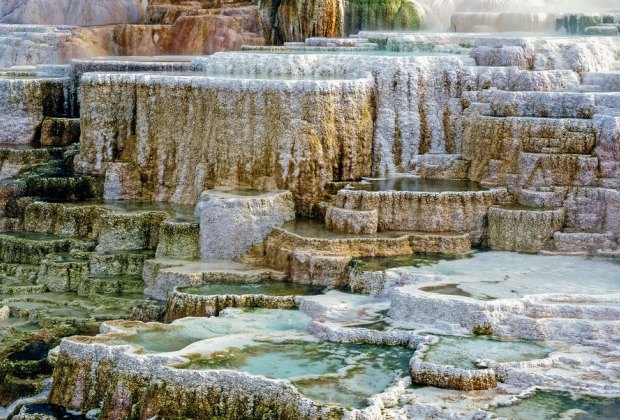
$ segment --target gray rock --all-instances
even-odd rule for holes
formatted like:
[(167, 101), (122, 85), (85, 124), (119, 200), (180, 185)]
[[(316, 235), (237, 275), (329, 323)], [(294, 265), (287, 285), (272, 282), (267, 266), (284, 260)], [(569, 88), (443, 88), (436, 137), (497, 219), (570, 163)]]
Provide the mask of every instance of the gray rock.
[(237, 258), (248, 252), (253, 245), (262, 242), (271, 232), (274, 228), (294, 219), (295, 215), (295, 207), (292, 194), (288, 191), (282, 191), (259, 193), (255, 195), (242, 195), (232, 191), (228, 192), (212, 190), (203, 192), (196, 208), (196, 213), (200, 219), (200, 241), (201, 257), (209, 259)]

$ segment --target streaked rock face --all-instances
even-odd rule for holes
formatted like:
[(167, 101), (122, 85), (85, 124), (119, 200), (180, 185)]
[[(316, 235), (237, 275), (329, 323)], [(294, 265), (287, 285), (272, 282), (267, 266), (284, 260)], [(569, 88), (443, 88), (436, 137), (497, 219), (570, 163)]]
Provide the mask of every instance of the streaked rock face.
[(93, 26), (126, 23), (141, 23), (144, 18), (143, 2), (139, 0), (103, 0), (99, 1), (81, 0), (3, 0), (0, 4), (0, 23), (15, 24), (69, 25), (76, 26)]
[(544, 248), (553, 237), (553, 233), (561, 229), (564, 224), (564, 209), (550, 210), (538, 210), (522, 208), (512, 208), (492, 207), (488, 214), (488, 244), (492, 249), (496, 249), (523, 252), (537, 252)]
[(269, 0), (260, 2), (260, 11), (266, 42), (274, 44), (280, 44), (284, 42), (302, 41), (310, 37), (338, 37), (343, 35), (343, 16), (339, 0)]
[(22, 78), (0, 78), (0, 143), (11, 144), (31, 144), (35, 139), (36, 132), (46, 116), (55, 117), (69, 116), (70, 92), (70, 85), (67, 78), (48, 78), (35, 76)]
[(363, 0), (269, 0), (260, 2), (260, 9), (266, 41), (273, 44), (280, 44), (284, 42), (301, 41), (311, 37), (340, 37), (356, 33), (361, 30), (417, 30), (423, 27), (424, 11), (418, 3), (412, 0), (377, 0), (373, 1)]
[(373, 121), (375, 113), (373, 84), (370, 78), (330, 80), (306, 80), (226, 79), (209, 77), (103, 74), (84, 75), (82, 87), (82, 139), (78, 168), (94, 173), (105, 174), (109, 162), (120, 161), (134, 163), (140, 170), (142, 182), (142, 198), (183, 203), (195, 203), (203, 190), (218, 185), (243, 186), (261, 189), (289, 189), (293, 194), (299, 214), (309, 214), (320, 197), (325, 183), (334, 180), (355, 180), (370, 171)]
[(391, 30), (412, 31), (423, 28), (425, 13), (419, 3), (413, 0), (378, 0), (374, 1), (364, 0), (344, 0), (345, 18), (345, 33), (350, 34), (354, 34), (361, 30)]

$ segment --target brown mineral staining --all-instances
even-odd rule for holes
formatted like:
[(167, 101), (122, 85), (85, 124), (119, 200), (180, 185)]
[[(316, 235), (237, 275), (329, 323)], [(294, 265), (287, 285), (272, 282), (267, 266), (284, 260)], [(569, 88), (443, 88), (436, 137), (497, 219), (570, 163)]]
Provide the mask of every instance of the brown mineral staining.
[(485, 335), (492, 336), (493, 334), (493, 329), (492, 325), (488, 324), (484, 324), (480, 325), (475, 325), (472, 330), (473, 335)]

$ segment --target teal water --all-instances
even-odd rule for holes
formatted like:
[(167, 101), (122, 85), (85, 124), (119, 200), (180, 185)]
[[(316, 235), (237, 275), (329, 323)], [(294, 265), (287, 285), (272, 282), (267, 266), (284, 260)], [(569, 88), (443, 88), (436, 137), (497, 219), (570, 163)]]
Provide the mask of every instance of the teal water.
[(290, 379), (301, 393), (318, 402), (331, 403), (356, 408), (364, 408), (369, 397), (385, 390), (396, 377), (407, 372), (409, 361), (413, 354), (413, 350), (401, 347), (391, 347), (345, 344), (305, 342), (290, 342), (286, 343), (267, 343), (220, 353), (205, 359), (196, 359), (186, 368), (193, 369), (232, 369), (277, 379)]
[(356, 259), (352, 261), (352, 266), (358, 270), (363, 271), (380, 271), (388, 269), (403, 267), (415, 267), (417, 268), (434, 265), (441, 261), (446, 259), (446, 257), (437, 255), (427, 254), (411, 254), (411, 255), (387, 257), (369, 257)]
[(136, 330), (135, 334), (125, 337), (112, 340), (107, 343), (112, 344), (128, 344), (141, 347), (148, 352), (172, 352), (181, 350), (191, 344), (204, 340), (236, 334), (245, 334), (250, 335), (274, 332), (294, 331), (305, 330), (310, 319), (300, 311), (263, 309), (257, 310), (246, 309), (244, 310), (230, 311), (229, 314), (212, 318), (184, 318), (169, 324), (154, 324)]
[[(436, 287), (434, 293), (459, 294), (483, 300), (506, 298), (516, 298), (531, 294), (553, 293), (572, 294), (599, 294), (620, 293), (620, 260), (573, 256), (548, 256), (495, 251), (473, 253), (471, 258), (447, 260), (442, 260), (430, 267), (410, 268), (417, 273), (433, 273), (448, 276), (444, 290)], [(449, 293), (451, 288), (459, 293)]]

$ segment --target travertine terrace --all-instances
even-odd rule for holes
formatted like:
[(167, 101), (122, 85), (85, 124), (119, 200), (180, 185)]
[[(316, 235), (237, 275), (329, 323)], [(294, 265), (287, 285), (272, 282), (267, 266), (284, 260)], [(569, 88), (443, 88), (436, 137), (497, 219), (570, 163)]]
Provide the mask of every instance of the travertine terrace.
[(620, 5), (614, 0), (450, 0), (100, 0), (0, 0), (0, 417), (19, 419), (64, 418), (373, 419), (620, 418)]

